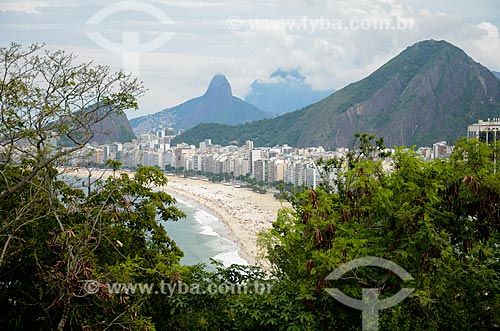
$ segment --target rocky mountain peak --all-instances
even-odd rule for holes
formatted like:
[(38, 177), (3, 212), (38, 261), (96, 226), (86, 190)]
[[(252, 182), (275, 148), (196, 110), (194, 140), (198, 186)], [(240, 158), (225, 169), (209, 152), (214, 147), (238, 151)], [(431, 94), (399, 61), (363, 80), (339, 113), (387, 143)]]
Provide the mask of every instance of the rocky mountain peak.
[(212, 79), (204, 96), (210, 99), (214, 98), (218, 100), (231, 100), (232, 96), (232, 91), (231, 86), (226, 77), (222, 73), (217, 73)]
[(156, 113), (136, 118), (130, 121), (133, 128), (137, 134), (148, 133), (161, 126), (168, 126), (177, 129), (188, 129), (201, 123), (241, 124), (242, 123), (263, 119), (272, 115), (232, 95), (232, 91), (230, 83), (223, 74), (218, 73), (212, 79), (204, 95), (194, 98), (174, 107), (168, 108)]
[(285, 144), (299, 147), (320, 146), (331, 149), (337, 147), (351, 147), (355, 132), (366, 132), (385, 137), (386, 146), (429, 146), (438, 141), (444, 140), (452, 143), (466, 134), (467, 126), (481, 118), (497, 118), (500, 113), (500, 81), (486, 68), (472, 59), (461, 49), (445, 41), (426, 40), (408, 47), (395, 57), (364, 79), (349, 85), (320, 101), (305, 108), (265, 121), (258, 121), (233, 128), (225, 127), (222, 135), (214, 125), (214, 133), (209, 126), (202, 127), (203, 131), (199, 134), (194, 130), (179, 137), (179, 140), (189, 142), (189, 137), (197, 138), (202, 137), (220, 138), (215, 143), (223, 145), (236, 139), (241, 141), (253, 140), (256, 145), (267, 146)]

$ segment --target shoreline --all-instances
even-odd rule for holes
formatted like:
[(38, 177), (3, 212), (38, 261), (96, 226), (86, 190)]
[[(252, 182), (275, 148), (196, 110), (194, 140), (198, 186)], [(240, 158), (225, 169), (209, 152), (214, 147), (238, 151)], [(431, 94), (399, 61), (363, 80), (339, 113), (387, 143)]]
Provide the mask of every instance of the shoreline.
[[(187, 178), (167, 175), (168, 182), (166, 186), (157, 186), (156, 189), (165, 191), (175, 197), (176, 195), (196, 203), (201, 208), (213, 215), (227, 227), (229, 234), (228, 239), (234, 242), (238, 248), (238, 255), (250, 265), (258, 265), (264, 268), (267, 263), (262, 257), (263, 251), (257, 244), (257, 234), (272, 227), (272, 223), (277, 219), (278, 210), (290, 206), (288, 202), (276, 200), (270, 193), (262, 194), (254, 192), (249, 189), (220, 183), (213, 183), (206, 180)], [(98, 169), (59, 168), (59, 173), (80, 176), (86, 176), (90, 175), (96, 178), (105, 178), (112, 174), (112, 170)], [(130, 176), (134, 176), (134, 171), (120, 170), (116, 174), (126, 173)]]
[(167, 186), (160, 188), (171, 194), (177, 194), (187, 199), (198, 203), (209, 211), (228, 227), (232, 238), (240, 249), (241, 257), (248, 261), (250, 265), (258, 265), (262, 266), (266, 264), (260, 255), (264, 252), (257, 244), (257, 234), (262, 231), (271, 228), (272, 224), (276, 219), (278, 210), (289, 206), (287, 202), (281, 202), (277, 200), (270, 194), (262, 194), (254, 192), (246, 188), (241, 188), (219, 183), (214, 183), (204, 180), (185, 178), (174, 176), (167, 176), (169, 181)]
[[(225, 222), (220, 214), (215, 210), (205, 205), (198, 200), (194, 200), (192, 197), (177, 191), (168, 190), (169, 189), (166, 187), (157, 188), (163, 190), (178, 200), (185, 200), (190, 203), (193, 203), (198, 209), (203, 210), (207, 212), (211, 215), (217, 218), (227, 229), (227, 235), (222, 237), (234, 243), (238, 249), (237, 253), (240, 258), (244, 260), (250, 265), (257, 265), (257, 262), (255, 258), (247, 253), (245, 249), (241, 244), (239, 239), (235, 235), (233, 231), (229, 225)], [(177, 195), (181, 199), (176, 198)]]

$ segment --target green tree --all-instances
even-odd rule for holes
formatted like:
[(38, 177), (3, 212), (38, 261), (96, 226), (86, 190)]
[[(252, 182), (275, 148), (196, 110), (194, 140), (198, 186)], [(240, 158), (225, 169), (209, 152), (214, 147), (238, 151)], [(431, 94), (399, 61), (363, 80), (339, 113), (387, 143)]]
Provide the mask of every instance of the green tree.
[[(132, 293), (126, 290), (115, 293), (109, 289), (107, 284), (116, 283), (121, 284), (136, 283), (151, 284), (181, 278), (190, 271), (179, 264), (182, 253), (168, 235), (157, 219), (176, 221), (185, 215), (173, 206), (175, 200), (167, 194), (152, 188), (167, 184), (166, 177), (156, 168), (139, 168), (132, 179), (126, 173), (118, 174), (119, 163), (110, 163), (114, 174), (106, 178), (89, 176), (83, 186), (69, 185), (70, 179), (55, 168), (74, 152), (89, 142), (93, 135), (92, 126), (113, 112), (136, 107), (136, 97), (144, 91), (141, 84), (122, 72), (112, 73), (105, 67), (88, 64), (73, 64), (75, 57), (61, 51), (41, 53), (41, 46), (35, 45), (24, 51), (19, 44), (0, 49), (0, 289), (0, 307), (2, 328), (16, 330), (115, 329), (154, 330), (151, 314), (146, 314), (154, 304), (154, 298), (146, 293)], [(51, 142), (63, 138), (72, 141), (72, 147), (60, 148)], [(77, 177), (78, 184), (85, 178)]]
[[(60, 51), (43, 51), (43, 46), (35, 44), (25, 49), (20, 45), (12, 43), (9, 47), (0, 47), (0, 200), (15, 202), (19, 196), (16, 192), (31, 186), (30, 182), (34, 180), (48, 186), (53, 179), (52, 168), (63, 162), (92, 139), (93, 135), (92, 126), (101, 121), (114, 112), (119, 112), (124, 109), (137, 107), (136, 98), (144, 92), (142, 84), (123, 72), (113, 73), (106, 67), (89, 63), (75, 64), (76, 56)], [(18, 239), (17, 231), (35, 221), (29, 219), (31, 202), (42, 199), (47, 190), (42, 186), (35, 190), (25, 191), (21, 194), (32, 194), (31, 198), (23, 196), (26, 203), (22, 205), (11, 204), (3, 212), (15, 215), (14, 219), (4, 218), (0, 227), (2, 250), (0, 257), (0, 268), (8, 256), (12, 242)], [(60, 139), (65, 139), (73, 143), (72, 147), (58, 148), (56, 142)]]
[[(182, 253), (157, 220), (157, 215), (164, 220), (178, 220), (184, 214), (173, 206), (174, 199), (162, 191), (153, 191), (153, 186), (166, 185), (166, 179), (158, 169), (142, 167), (132, 179), (126, 174), (93, 181), (87, 195), (82, 189), (76, 189), (57, 179), (57, 172), (53, 170), (51, 182), (32, 181), (19, 190), (15, 201), (8, 201), (9, 204), (28, 203), (30, 224), (19, 229), (15, 240), (11, 245), (11, 253), (0, 270), (1, 281), (3, 285), (1, 299), (3, 323), (10, 329), (64, 329), (81, 325), (94, 329), (103, 329), (119, 325), (128, 329), (153, 329), (151, 318), (142, 314), (142, 310), (154, 302), (154, 298), (147, 294), (110, 293), (107, 283), (130, 284), (138, 283), (153, 284), (180, 278), (189, 271), (179, 264)], [(52, 185), (52, 198), (42, 194), (40, 200), (34, 200), (30, 192), (23, 201), (23, 193), (31, 191), (34, 187)], [(6, 201), (2, 201), (2, 211), (7, 210)], [(4, 215), (11, 220), (13, 215)]]
[[(380, 330), (473, 330), (496, 329), (500, 326), (499, 228), (500, 179), (494, 170), (494, 152), (496, 147), (483, 144), (476, 140), (460, 140), (451, 158), (429, 162), (422, 161), (411, 149), (399, 149), (386, 163), (393, 171), (383, 171), (383, 158), (387, 155), (382, 141), (374, 142), (374, 136), (358, 135), (360, 143), (346, 158), (321, 161), (325, 183), (316, 190), (307, 190), (291, 196), (293, 209), (282, 211), (272, 229), (264, 237), (269, 257), (279, 284), (287, 284), (288, 291), (297, 293), (304, 310), (314, 314), (317, 329), (359, 330), (361, 323), (361, 312), (342, 305), (327, 294), (324, 289), (330, 287), (340, 288), (346, 295), (360, 299), (362, 287), (381, 288), (382, 298), (393, 295), (402, 287), (415, 287), (414, 293), (401, 304), (380, 312)], [(357, 269), (333, 284), (325, 280), (326, 275), (345, 263), (363, 256), (376, 256), (391, 260), (407, 270), (416, 279), (409, 285), (403, 284), (398, 277), (380, 268)]]
[[(24, 170), (22, 178), (14, 178), (7, 176), (1, 176), (4, 183), (0, 198), (6, 197), (37, 176), (39, 171), (50, 165), (55, 165), (64, 158), (82, 147), (91, 140), (94, 134), (92, 126), (100, 122), (113, 113), (120, 112), (124, 109), (137, 108), (136, 98), (145, 92), (142, 83), (123, 72), (111, 72), (109, 68), (91, 63), (75, 64), (76, 56), (62, 51), (43, 51), (43, 46), (35, 44), (25, 49), (19, 44), (11, 44), (10, 47), (0, 47), (0, 159), (3, 164), (17, 164), (28, 160), (32, 162), (31, 167)], [(72, 148), (58, 148), (55, 142), (62, 139), (71, 142)]]

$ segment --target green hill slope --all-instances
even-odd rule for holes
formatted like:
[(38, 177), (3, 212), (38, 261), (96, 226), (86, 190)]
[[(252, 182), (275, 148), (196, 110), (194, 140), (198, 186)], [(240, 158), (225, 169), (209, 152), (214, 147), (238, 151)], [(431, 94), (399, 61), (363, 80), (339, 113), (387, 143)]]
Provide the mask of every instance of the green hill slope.
[(197, 126), (177, 138), (175, 142), (195, 143), (210, 137), (214, 143), (225, 144), (235, 140), (241, 143), (248, 139), (254, 140), (255, 144), (268, 146), (286, 143), (296, 147), (319, 146), (330, 148), (350, 146), (354, 134), (358, 131), (374, 133), (385, 137), (388, 146), (399, 145), (429, 145), (440, 140), (454, 141), (465, 134), (468, 125), (480, 118), (500, 117), (500, 82), (488, 69), (474, 61), (460, 49), (444, 41), (427, 40), (409, 47), (366, 78), (349, 85), (317, 103), (300, 110), (272, 119), (268, 119), (237, 126), (226, 126), (207, 124)]

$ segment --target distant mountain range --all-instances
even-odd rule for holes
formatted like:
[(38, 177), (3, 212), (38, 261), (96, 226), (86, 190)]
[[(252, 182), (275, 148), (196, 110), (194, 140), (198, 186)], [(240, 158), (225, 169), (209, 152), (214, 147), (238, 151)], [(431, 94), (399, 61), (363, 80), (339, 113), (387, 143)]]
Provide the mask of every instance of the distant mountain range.
[(287, 71), (279, 69), (271, 74), (268, 81), (257, 80), (252, 83), (250, 93), (244, 100), (258, 107), (263, 110), (276, 114), (282, 114), (300, 109), (318, 101), (326, 97), (334, 92), (334, 90), (329, 90), (317, 91), (312, 89), (311, 85), (307, 84), (304, 76), (301, 75), (298, 70), (293, 70)]
[(321, 146), (331, 149), (338, 147), (347, 147), (352, 144), (354, 134), (359, 131), (368, 132), (385, 137), (386, 145), (428, 146), (437, 141), (445, 140), (453, 144), (456, 139), (466, 134), (467, 126), (481, 118), (500, 117), (500, 80), (486, 68), (473, 60), (462, 50), (445, 41), (426, 40), (409, 47), (366, 78), (349, 85), (326, 98), (306, 108), (277, 117), (237, 126), (214, 124), (201, 124), (176, 138), (175, 142), (196, 143), (210, 137), (214, 143), (227, 144), (232, 141), (237, 141), (241, 144), (248, 140), (253, 140), (256, 146), (270, 146), (286, 143), (296, 147)]
[(159, 112), (130, 120), (130, 124), (136, 134), (149, 133), (154, 129), (160, 126), (172, 127), (177, 130), (182, 129), (188, 129), (200, 123), (208, 123), (239, 124), (262, 119), (268, 117), (272, 117), (272, 114), (264, 111), (234, 96), (233, 96), (231, 87), (226, 77), (221, 74), (216, 74), (211, 81), (205, 94), (202, 96), (189, 100), (177, 106), (165, 109)]

